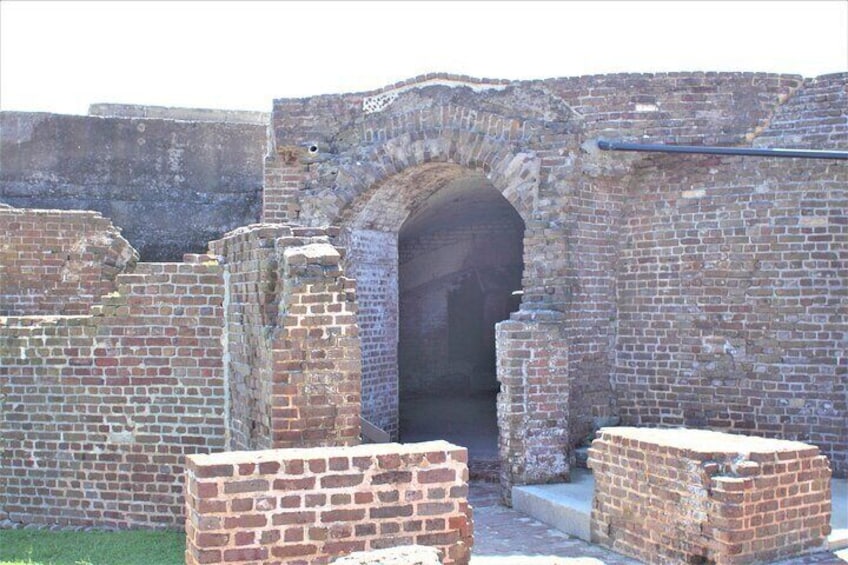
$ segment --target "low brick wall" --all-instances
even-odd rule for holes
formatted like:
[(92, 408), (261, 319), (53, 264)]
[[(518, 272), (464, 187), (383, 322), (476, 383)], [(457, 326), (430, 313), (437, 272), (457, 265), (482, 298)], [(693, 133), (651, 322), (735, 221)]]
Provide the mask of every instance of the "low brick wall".
[(595, 486), (591, 528), (593, 541), (625, 554), (650, 562), (737, 564), (762, 562), (824, 549), (830, 529), (830, 470), (827, 458), (814, 446), (798, 442), (688, 429), (657, 429), (621, 427), (602, 429), (589, 452), (589, 466), (594, 470)]
[(349, 447), (289, 449), (197, 455), (187, 457), (187, 540), (186, 563), (279, 563), (326, 564), (334, 558), (349, 553), (413, 544), (437, 547), (442, 552), (445, 564), (467, 564), (473, 542), (471, 512), (467, 502), (467, 450), (442, 441), (413, 444), (377, 444)]

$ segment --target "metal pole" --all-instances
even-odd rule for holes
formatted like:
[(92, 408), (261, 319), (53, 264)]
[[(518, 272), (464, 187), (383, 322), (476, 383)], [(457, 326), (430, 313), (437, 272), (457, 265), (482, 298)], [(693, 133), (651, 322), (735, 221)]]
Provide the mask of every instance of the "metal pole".
[(613, 151), (658, 152), (668, 153), (701, 154), (768, 157), (819, 159), (827, 159), (848, 160), (848, 151), (813, 150), (797, 149), (765, 148), (733, 147), (675, 145), (630, 143), (620, 141), (598, 140), (597, 145), (601, 150)]

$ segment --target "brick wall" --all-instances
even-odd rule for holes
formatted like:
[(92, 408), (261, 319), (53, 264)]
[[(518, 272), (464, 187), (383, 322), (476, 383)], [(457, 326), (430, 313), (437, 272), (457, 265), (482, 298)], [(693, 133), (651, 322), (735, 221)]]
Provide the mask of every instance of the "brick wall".
[[(612, 75), (523, 82), (485, 81), (449, 75), (426, 75), (375, 92), (275, 101), (273, 119), (274, 141), (300, 170), (300, 186), (286, 184), (283, 191), (298, 211), (297, 221), (308, 225), (339, 224), (345, 229), (399, 230), (406, 216), (421, 209), (428, 198), (453, 179), (482, 172), (519, 212), (525, 223), (522, 309), (528, 313), (554, 311), (566, 314), (559, 321), (569, 345), (569, 442), (578, 444), (598, 425), (615, 420), (618, 410), (608, 377), (616, 372), (616, 357), (618, 249), (621, 245), (627, 187), (638, 158), (600, 155), (591, 143), (599, 136), (650, 139), (670, 143), (746, 143), (761, 133), (775, 114), (802, 86), (802, 77), (756, 73), (674, 73), (654, 75)], [(362, 372), (367, 375), (376, 359), (365, 355)], [(351, 272), (358, 268), (351, 256)]]
[[(235, 232), (212, 246), (222, 263), (221, 373), (232, 423), (226, 445), (245, 448), (354, 442), (358, 351), (362, 350), (362, 414), (393, 434), (397, 424), (397, 236), (406, 222), (454, 182), (488, 182), (517, 210), (525, 224), (521, 311), (515, 337), (503, 333), (501, 383), (508, 391), (500, 405), (501, 456), (514, 461), (504, 482), (553, 480), (566, 475), (568, 451), (596, 426), (619, 416), (630, 425), (703, 426), (809, 441), (829, 455), (836, 475), (848, 473), (844, 378), (845, 169), (840, 163), (599, 153), (594, 142), (598, 136), (667, 142), (844, 147), (844, 74), (816, 78), (750, 73), (693, 73), (660, 75), (617, 75), (520, 82), (488, 81), (431, 74), (369, 93), (275, 101), (271, 153), (264, 163), (266, 218), (313, 226), (338, 225), (351, 252), (346, 258), (326, 232), (263, 226)], [(145, 193), (182, 194), (192, 186), (218, 203), (231, 197), (251, 209), (242, 189), (227, 189), (231, 180), (253, 175), (235, 171), (209, 196), (210, 169), (190, 166), (188, 159), (217, 152), (160, 134), (190, 128), (161, 120), (52, 117), (3, 113), (2, 137), (18, 143), (14, 152), (3, 151), (3, 199), (11, 201), (38, 184), (37, 149), (73, 145), (69, 158), (51, 168), (72, 200), (80, 194), (81, 148), (96, 161), (98, 206), (108, 203), (110, 217), (151, 220), (123, 199), (124, 190), (157, 179)], [(96, 257), (78, 281), (73, 266), (52, 293), (67, 298), (53, 303), (26, 302), (28, 289), (55, 280), (56, 257), (44, 257), (11, 278), (6, 262), (33, 259), (32, 248), (7, 252), (17, 230), (5, 224), (2, 291), (30, 275), (31, 281), (3, 298), (18, 313), (44, 312), (82, 314), (133, 261), (119, 239), (99, 220), (91, 220), (113, 243), (85, 246)], [(124, 150), (137, 171), (167, 155), (169, 179), (114, 169), (115, 154), (86, 139), (93, 119), (110, 133), (97, 138), (131, 141)], [(157, 199), (154, 219), (195, 234), (225, 229), (243, 213), (210, 223), (207, 215), (194, 215), (203, 226), (174, 220), (185, 208)], [(519, 408), (537, 370), (545, 364), (556, 377), (551, 388), (534, 389), (543, 419), (529, 419)], [(352, 287), (339, 264), (361, 283), (358, 341)], [(213, 140), (224, 133), (248, 132), (234, 124), (201, 126)], [(65, 253), (70, 236), (52, 234), (56, 241), (45, 246)], [(261, 150), (243, 161), (251, 168), (265, 151)], [(560, 354), (546, 349), (548, 343), (562, 344)], [(92, 289), (98, 268), (103, 289)], [(254, 143), (242, 140), (236, 156)], [(151, 317), (149, 332), (162, 331)]]
[(0, 506), (12, 521), (70, 526), (181, 528), (183, 521), (183, 468), (185, 455), (224, 448), (224, 400), (221, 334), (223, 288), (220, 266), (202, 257), (187, 257), (194, 263), (141, 263), (134, 273), (117, 275), (116, 289), (92, 309), (93, 316), (41, 316), (0, 318), (0, 357), (3, 361), (0, 385), (0, 450)]
[(846, 312), (840, 307), (848, 268), (844, 247), (848, 237), (848, 170), (843, 165), (809, 160), (765, 160), (655, 157), (633, 179), (618, 266), (618, 312), (615, 373), (613, 377), (622, 421), (627, 424), (705, 427), (808, 442), (817, 445), (830, 459), (836, 474), (844, 476), (847, 469), (848, 437), (844, 424), (848, 410), (840, 375), (844, 375)]
[(348, 237), (349, 254), (346, 259), (346, 264), (357, 285), (358, 326), (361, 346), (362, 366), (362, 417), (388, 433), (393, 439), (398, 439), (398, 398), (399, 390), (398, 367), (398, 260), (397, 237), (396, 233), (371, 230), (353, 230)]
[(224, 298), (227, 308), (225, 325), (228, 348), (225, 361), (229, 382), (229, 400), (232, 423), (229, 445), (234, 449), (252, 449), (353, 444), (359, 442), (360, 390), (361, 367), (356, 319), (354, 282), (343, 275), (340, 250), (335, 248), (324, 230), (286, 227), (279, 224), (261, 224), (239, 229), (210, 244), (210, 248), (223, 262)]
[(768, 562), (785, 557), (826, 549), (831, 513), (830, 472), (827, 460), (816, 447), (798, 442), (768, 439), (700, 430), (632, 428), (605, 428), (593, 443), (589, 453), (589, 465), (595, 472), (595, 486), (591, 528), (592, 540), (617, 551), (649, 562), (660, 560), (689, 563), (704, 562), (723, 564)]
[(137, 254), (111, 222), (95, 212), (69, 212), (7, 208), (0, 208), (0, 231), (3, 235), (0, 245), (0, 315), (13, 316), (41, 314), (71, 315), (88, 313), (88, 309), (103, 295), (115, 290), (115, 276), (126, 270), (131, 270), (138, 258)]
[(815, 149), (845, 149), (848, 145), (848, 121), (845, 110), (848, 105), (848, 91), (846, 87), (847, 73), (838, 73), (804, 80), (802, 87), (796, 90), (777, 111), (774, 116), (761, 131), (755, 131), (754, 145), (761, 147), (789, 147)]
[(571, 220), (566, 226), (567, 233), (559, 239), (566, 241), (565, 281), (567, 329), (570, 384), (569, 430), (571, 445), (577, 445), (592, 437), (597, 427), (614, 423), (617, 416), (616, 400), (610, 385), (610, 375), (613, 368), (617, 310), (616, 273), (624, 206), (623, 190), (619, 180), (603, 176), (593, 177), (587, 176), (575, 183), (570, 200)]
[(261, 221), (267, 223), (296, 223), (299, 216), (300, 208), (297, 194), (303, 185), (306, 177), (306, 169), (297, 159), (301, 151), (294, 148), (285, 148), (278, 154), (272, 154), (265, 157), (263, 170), (264, 180), (262, 196), (262, 212)]
[(749, 135), (767, 126), (774, 113), (802, 86), (803, 78), (797, 75), (746, 72), (738, 73), (696, 72), (677, 73), (596, 75), (552, 80), (552, 89), (569, 103), (574, 112), (583, 117), (582, 124), (591, 134), (611, 137), (634, 136), (650, 142), (702, 145), (737, 145), (749, 141)]
[(473, 540), (471, 510), (467, 503), (467, 450), (441, 441), (403, 445), (391, 444), (367, 445), (345, 448), (299, 449), (227, 453), (187, 457), (187, 540), (186, 563), (285, 563), (326, 564), (334, 557), (354, 552), (414, 544), (438, 547), (448, 564), (467, 564)]

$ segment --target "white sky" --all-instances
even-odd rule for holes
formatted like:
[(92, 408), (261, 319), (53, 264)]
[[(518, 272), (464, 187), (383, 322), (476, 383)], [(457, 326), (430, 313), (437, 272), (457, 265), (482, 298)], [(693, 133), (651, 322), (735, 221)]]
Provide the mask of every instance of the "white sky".
[(273, 98), (371, 90), (424, 73), (442, 71), (491, 78), (526, 79), (617, 72), (693, 71), (697, 70), (785, 72), (809, 76), (848, 71), (848, 0), (798, 1), (521, 2), (517, 1), (425, 2), (205, 2), (102, 2), (0, 0), (0, 109), (84, 114), (91, 102), (107, 102), (270, 111)]

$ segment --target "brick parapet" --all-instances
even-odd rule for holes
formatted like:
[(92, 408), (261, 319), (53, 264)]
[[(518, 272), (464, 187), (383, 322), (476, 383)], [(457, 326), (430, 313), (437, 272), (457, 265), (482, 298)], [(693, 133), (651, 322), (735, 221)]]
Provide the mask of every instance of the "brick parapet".
[(417, 444), (378, 444), (346, 448), (296, 449), (227, 453), (189, 457), (186, 470), (187, 538), (186, 563), (284, 563), (325, 564), (335, 557), (353, 552), (414, 544), (438, 547), (447, 564), (467, 564), (473, 542), (471, 509), (467, 502), (467, 450), (440, 441)]
[(589, 464), (595, 475), (595, 491), (592, 515), (592, 539), (617, 551), (648, 561), (660, 559), (683, 563), (704, 560), (718, 564), (758, 563), (821, 550), (830, 531), (830, 470), (827, 460), (816, 447), (798, 442), (737, 435), (702, 430), (625, 428), (603, 428), (589, 450)]
[(116, 275), (126, 271), (131, 271), (138, 259), (138, 254), (109, 220), (96, 212), (21, 209), (8, 207), (0, 209), (0, 233), (4, 233), (0, 251), (0, 315), (13, 316), (42, 315), (76, 315), (88, 313), (88, 309), (103, 295), (116, 290)]

